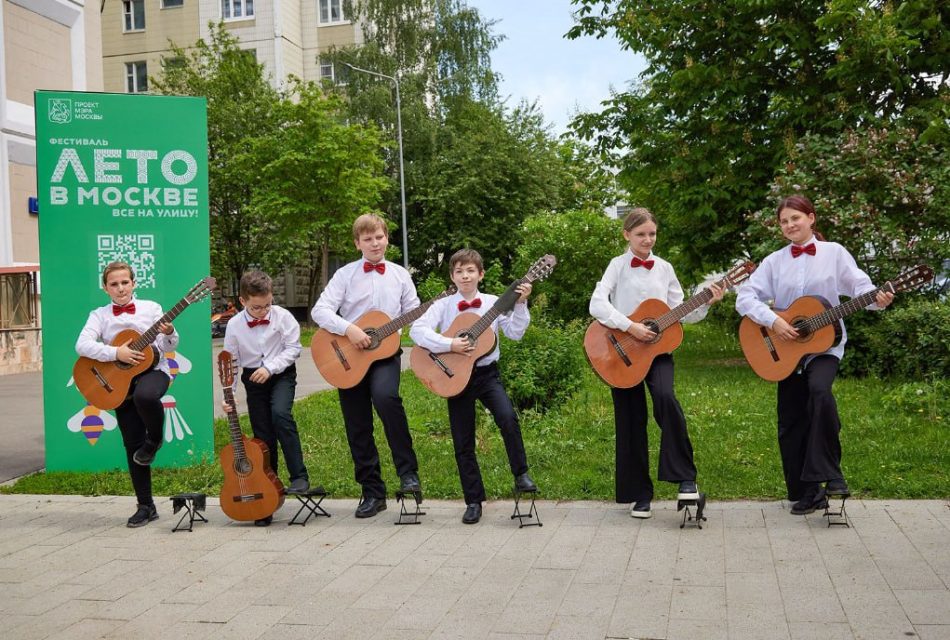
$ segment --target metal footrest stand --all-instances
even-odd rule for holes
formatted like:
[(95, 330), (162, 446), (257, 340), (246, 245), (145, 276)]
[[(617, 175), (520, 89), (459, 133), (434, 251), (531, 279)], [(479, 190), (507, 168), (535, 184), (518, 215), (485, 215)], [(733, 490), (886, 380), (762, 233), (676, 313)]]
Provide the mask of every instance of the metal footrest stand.
[[(827, 495), (828, 505), (825, 509), (823, 516), (827, 518), (828, 527), (835, 526), (841, 526), (850, 527), (850, 523), (846, 511), (845, 503), (849, 495)], [(831, 505), (831, 500), (840, 500), (840, 504), (837, 511), (832, 510)]]
[[(514, 495), (515, 500), (514, 511), (510, 519), (519, 519), (519, 529), (528, 526), (543, 526), (538, 513), (535, 502), (538, 493), (537, 491), (523, 492), (515, 490)], [(526, 492), (530, 498), (530, 504), (527, 512), (522, 512), (520, 508), (520, 501)], [(526, 519), (533, 520), (532, 522), (525, 523)]]
[[(205, 510), (206, 504), (206, 494), (200, 493), (183, 493), (172, 496), (170, 499), (173, 505), (173, 514), (177, 514), (183, 507), (185, 510), (172, 532), (181, 531), (193, 531), (193, 523), (197, 520), (201, 522), (209, 522), (200, 512)], [(187, 517), (188, 522), (187, 527), (183, 525)]]
[[(395, 500), (400, 504), (400, 513), (395, 525), (413, 525), (421, 523), (419, 517), (427, 514), (419, 508), (423, 500), (423, 496), (421, 491), (395, 491)], [(406, 507), (406, 498), (411, 496), (415, 504), (415, 510), (408, 510)]]
[[(306, 492), (286, 492), (286, 495), (291, 496), (297, 499), (301, 506), (293, 517), (288, 523), (288, 525), (298, 525), (305, 526), (310, 518), (322, 516), (328, 517), (332, 516), (321, 505), (322, 501), (329, 495), (322, 486), (308, 488)], [(302, 519), (298, 519), (302, 514)]]
[[(702, 522), (708, 519), (703, 515), (706, 504), (706, 493), (700, 493), (698, 499), (686, 500), (677, 500), (677, 511), (684, 511), (683, 516), (683, 520), (680, 525), (681, 530), (685, 527), (687, 523), (694, 524), (697, 528), (702, 529)], [(692, 514), (691, 508), (695, 508), (695, 515)]]

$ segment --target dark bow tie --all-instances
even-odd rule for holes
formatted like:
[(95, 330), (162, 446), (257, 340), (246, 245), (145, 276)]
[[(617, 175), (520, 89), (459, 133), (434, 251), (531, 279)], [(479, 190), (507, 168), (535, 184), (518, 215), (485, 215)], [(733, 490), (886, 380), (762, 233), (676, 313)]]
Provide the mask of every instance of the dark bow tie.
[(259, 319), (254, 319), (248, 322), (247, 324), (249, 328), (253, 328), (259, 325), (269, 325), (270, 323), (269, 319), (263, 318)]
[(636, 268), (641, 266), (647, 269), (647, 270), (651, 270), (654, 265), (654, 260), (651, 259), (647, 260), (643, 260), (635, 255), (631, 261), (631, 267)]
[(363, 269), (364, 273), (368, 273), (374, 270), (381, 274), (385, 274), (385, 263), (381, 262), (375, 264), (368, 262), (363, 262)]
[(480, 308), (482, 304), (481, 298), (476, 298), (469, 302), (465, 300), (460, 300), (458, 303), (458, 307), (459, 311), (464, 311), (470, 308)]
[(134, 302), (131, 302), (125, 305), (113, 305), (112, 309), (114, 316), (118, 316), (124, 313), (127, 313), (134, 316), (136, 310)]
[(803, 247), (792, 245), (791, 249), (791, 253), (793, 258), (797, 258), (803, 254), (816, 255), (816, 245), (813, 242)]

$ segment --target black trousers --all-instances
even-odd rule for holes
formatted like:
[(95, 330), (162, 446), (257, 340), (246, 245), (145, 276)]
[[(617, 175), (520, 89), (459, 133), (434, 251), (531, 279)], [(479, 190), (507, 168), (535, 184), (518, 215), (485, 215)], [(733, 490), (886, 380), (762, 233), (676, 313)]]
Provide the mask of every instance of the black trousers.
[(389, 444), (397, 474), (401, 476), (411, 472), (418, 473), (418, 465), (402, 400), (399, 394), (401, 350), (395, 356), (373, 363), (362, 381), (353, 388), (338, 390), (348, 441), (354, 464), (354, 478), (361, 485), (364, 497), (386, 498), (386, 488), (382, 477), (378, 450), (373, 436), (373, 411), (374, 407), (383, 425), (385, 435)]
[(147, 440), (159, 444), (163, 441), (164, 409), (161, 399), (169, 387), (170, 379), (163, 371), (153, 369), (136, 376), (131, 383), (130, 395), (126, 399), (115, 411), (118, 424), (126, 451), (127, 463), (132, 484), (139, 504), (153, 504), (151, 474), (151, 467), (138, 465), (133, 460), (133, 455)]
[(653, 486), (649, 472), (649, 446), (646, 426), (648, 418), (644, 386), (648, 386), (653, 404), (653, 415), (661, 431), (658, 473), (658, 480), (673, 482), (694, 481), (697, 473), (693, 460), (693, 452), (683, 411), (674, 394), (674, 366), (672, 356), (665, 354), (656, 357), (643, 382), (629, 389), (612, 388), (616, 436), (616, 500), (619, 504), (653, 499)]
[(296, 368), (294, 363), (278, 375), (273, 375), (263, 383), (250, 382), (250, 375), (257, 369), (245, 368), (242, 373), (242, 381), (245, 387), (247, 398), (248, 412), (254, 436), (265, 442), (269, 450), (269, 461), (272, 469), (277, 473), (278, 457), (277, 448), (278, 442), (283, 453), (289, 476), (291, 482), (300, 479), (310, 480), (304, 462), (298, 430), (292, 413), (296, 384)]
[(489, 410), (500, 430), (505, 446), (511, 470), (514, 475), (519, 475), (529, 470), (518, 418), (511, 401), (502, 385), (497, 364), (493, 363), (481, 367), (475, 366), (470, 382), (460, 395), (447, 399), (450, 425), (458, 470), (466, 504), (486, 501), (486, 495), (475, 451), (476, 415), (476, 399)]
[(832, 355), (821, 355), (812, 359), (801, 373), (795, 373), (778, 383), (777, 393), (778, 439), (789, 500), (797, 501), (802, 498), (806, 490), (820, 482), (843, 478), (840, 466), (841, 458), (841, 446), (839, 436), (841, 426), (832, 387), (840, 361)]

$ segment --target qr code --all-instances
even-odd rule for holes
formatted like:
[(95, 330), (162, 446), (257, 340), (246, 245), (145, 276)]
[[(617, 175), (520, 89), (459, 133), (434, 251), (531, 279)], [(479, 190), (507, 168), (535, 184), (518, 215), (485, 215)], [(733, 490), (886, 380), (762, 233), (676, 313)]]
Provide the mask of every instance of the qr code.
[(155, 288), (155, 239), (153, 234), (116, 234), (114, 235), (98, 235), (97, 241), (98, 247), (98, 273), (100, 274), (109, 263), (119, 261), (128, 263), (133, 268), (137, 288)]

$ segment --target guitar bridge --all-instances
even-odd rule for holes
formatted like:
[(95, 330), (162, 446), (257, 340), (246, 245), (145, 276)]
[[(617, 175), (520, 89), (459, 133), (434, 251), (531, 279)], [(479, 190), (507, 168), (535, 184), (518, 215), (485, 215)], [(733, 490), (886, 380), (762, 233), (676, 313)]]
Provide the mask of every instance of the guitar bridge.
[(263, 499), (263, 493), (257, 493), (255, 494), (251, 494), (237, 495), (232, 498), (234, 502), (239, 503), (245, 503)]
[(348, 371), (352, 368), (338, 344), (337, 340), (332, 340), (331, 344), (338, 359), (343, 366), (344, 370)]
[(769, 336), (768, 332), (765, 327), (760, 327), (761, 332), (767, 348), (774, 362), (778, 362), (780, 359), (774, 344), (771, 337)]
[(629, 358), (623, 349), (619, 342), (613, 334), (608, 333), (608, 339), (615, 350), (619, 356), (626, 366), (633, 366)]
[(105, 380), (96, 367), (91, 367), (91, 371), (101, 386), (107, 391), (111, 393), (115, 389)]
[(454, 377), (454, 372), (434, 353), (430, 352), (428, 355), (443, 372), (446, 376), (450, 378)]

